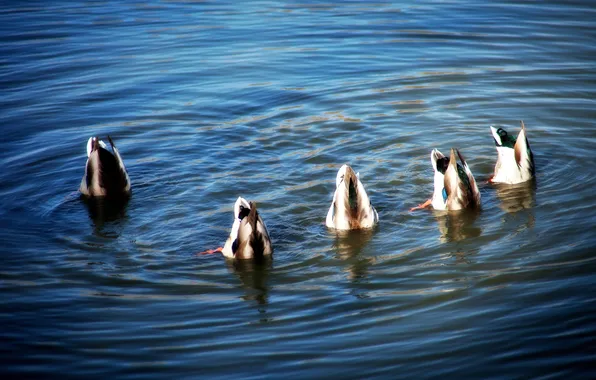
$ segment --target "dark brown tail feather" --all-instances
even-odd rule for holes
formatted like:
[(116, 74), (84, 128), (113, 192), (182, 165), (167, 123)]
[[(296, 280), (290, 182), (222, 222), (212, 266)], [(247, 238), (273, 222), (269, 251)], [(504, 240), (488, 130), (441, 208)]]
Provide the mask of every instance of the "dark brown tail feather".
[(467, 164), (465, 160), (465, 159), (461, 153), (457, 148), (456, 151), (456, 152), (459, 158), (461, 163), (463, 164), (461, 165), (465, 167)]
[(252, 233), (250, 239), (250, 244), (253, 250), (254, 255), (254, 259), (260, 259), (264, 258), (264, 251), (265, 247), (262, 234), (258, 231), (257, 227), (257, 223), (259, 218), (256, 202), (250, 202), (250, 211), (247, 217), (247, 221), (250, 225), (252, 229)]
[[(447, 203), (449, 208), (453, 207), (453, 199), (457, 199), (457, 194), (456, 198), (452, 198), (452, 194), (456, 194), (458, 187), (460, 197), (461, 207), (466, 208), (470, 202), (470, 196), (469, 191), (459, 177), (457, 160), (456, 155), (456, 150), (452, 148), (450, 151), (449, 166), (445, 173), (444, 183), (448, 197)], [(463, 157), (459, 156), (460, 160)], [(458, 156), (459, 152), (457, 152)]]
[(474, 177), (470, 170), (468, 165), (463, 156), (458, 149), (457, 153), (463, 166), (469, 181), (471, 194), (470, 201), (474, 207), (479, 208), (481, 205), (479, 196), (479, 191)]
[(344, 179), (345, 184), (348, 192), (348, 197), (345, 198), (347, 203), (345, 206), (349, 213), (350, 223), (350, 227), (353, 229), (357, 229), (361, 227), (362, 213), (363, 209), (360, 204), (360, 195), (358, 192), (358, 179), (355, 173), (351, 167), (348, 167), (345, 174)]
[(99, 144), (99, 138), (94, 143), (94, 149), (97, 149), (99, 153), (100, 173), (99, 177), (100, 185), (106, 189), (107, 196), (117, 198), (129, 196), (123, 191), (126, 186), (126, 174), (120, 166), (114, 150), (115, 146), (110, 136), (107, 136), (113, 152), (111, 152), (103, 148)]
[(111, 152), (98, 146), (98, 155), (100, 168), (99, 179), (100, 186), (106, 189), (106, 196), (111, 197), (118, 197), (125, 196), (123, 190), (126, 185), (126, 179), (122, 172), (115, 156)]
[(445, 170), (444, 182), (444, 186), (448, 196), (448, 203), (452, 193), (457, 192), (453, 185), (454, 185), (452, 178), (453, 174), (453, 170), (449, 171), (452, 167), (455, 171), (455, 175), (457, 175), (457, 166), (453, 148), (451, 149), (447, 168)]
[(250, 208), (249, 214), (247, 216), (247, 221), (251, 226), (254, 232), (255, 230), (256, 232), (256, 228), (258, 216), (256, 202), (249, 202)]
[(464, 157), (458, 149), (455, 150), (460, 160), (461, 164), (464, 169), (467, 178), (469, 183), (469, 187), (461, 180), (459, 185), (463, 199), (463, 208), (476, 207), (480, 207), (480, 200), (474, 190), (477, 189), (477, 185)]

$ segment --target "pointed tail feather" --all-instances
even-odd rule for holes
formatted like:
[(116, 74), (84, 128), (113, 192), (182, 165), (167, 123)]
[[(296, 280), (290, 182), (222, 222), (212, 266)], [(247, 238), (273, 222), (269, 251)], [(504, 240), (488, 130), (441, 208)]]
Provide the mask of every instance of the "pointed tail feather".
[(514, 153), (515, 161), (517, 164), (518, 168), (521, 168), (522, 160), (524, 155), (524, 151), (528, 150), (527, 149), (525, 145), (526, 141), (527, 141), (525, 137), (525, 129), (523, 126), (523, 121), (522, 124), (522, 128), (519, 134), (518, 135), (516, 142), (514, 146)]
[(119, 164), (124, 173), (126, 170), (122, 159), (117, 148), (113, 142), (113, 141), (109, 135), (108, 134), (108, 139), (114, 155), (116, 158)]
[(514, 152), (515, 160), (518, 166), (518, 168), (522, 169), (522, 165), (527, 161), (527, 169), (531, 172), (532, 176), (535, 172), (534, 161), (533, 156), (527, 136), (526, 130), (523, 121), (519, 121), (521, 122), (521, 130), (517, 138), (516, 143), (514, 147)]
[(121, 156), (118, 150), (110, 136), (108, 134), (108, 139), (112, 149), (113, 154), (115, 157), (118, 164), (120, 170), (120, 174), (124, 183), (123, 190), (128, 193), (131, 187), (130, 180), (129, 176)]
[(444, 187), (447, 194), (447, 208), (450, 210), (457, 210), (465, 207), (468, 202), (466, 198), (467, 192), (462, 192), (461, 190), (462, 182), (459, 176), (454, 148), (451, 148), (449, 163), (445, 171), (444, 180)]
[(348, 196), (349, 206), (352, 211), (357, 210), (358, 208), (358, 199), (357, 184), (354, 183), (353, 179), (350, 179), (348, 187), (348, 192), (349, 192)]
[(358, 178), (356, 174), (351, 167), (347, 167), (344, 178), (344, 182), (346, 187), (347, 195), (348, 195), (345, 199), (346, 205), (345, 203), (346, 209), (352, 218), (358, 218), (359, 206)]
[(247, 221), (250, 225), (253, 230), (253, 234), (257, 230), (257, 226), (258, 214), (257, 209), (256, 202), (250, 202), (250, 211), (247, 217)]
[(529, 141), (527, 138), (527, 133), (523, 121), (521, 121), (522, 130), (524, 133), (524, 137), (526, 144), (527, 148), (527, 152), (529, 156), (530, 168), (532, 176), (533, 175), (535, 174), (535, 164), (533, 156), (533, 153), (530, 146)]
[(448, 166), (445, 172), (444, 183), (445, 189), (447, 193), (449, 199), (453, 194), (457, 194), (457, 188), (459, 180), (457, 169), (457, 164), (454, 151), (452, 148), (450, 152), (450, 157)]
[(109, 135), (107, 136), (110, 144), (113, 150), (115, 147), (115, 143), (114, 145), (113, 141)]
[(247, 217), (247, 222), (251, 227), (252, 230), (250, 238), (250, 244), (253, 250), (253, 254), (255, 259), (260, 259), (264, 257), (264, 252), (265, 248), (264, 237), (258, 229), (257, 224), (259, 220), (259, 214), (258, 214), (256, 202), (250, 202), (250, 211)]
[(475, 207), (480, 207), (481, 202), (481, 198), (479, 190), (477, 184), (473, 175), (465, 159), (458, 149), (455, 149), (458, 155), (463, 167), (468, 179), (470, 185), (470, 189), (472, 193), (472, 199), (474, 203)]

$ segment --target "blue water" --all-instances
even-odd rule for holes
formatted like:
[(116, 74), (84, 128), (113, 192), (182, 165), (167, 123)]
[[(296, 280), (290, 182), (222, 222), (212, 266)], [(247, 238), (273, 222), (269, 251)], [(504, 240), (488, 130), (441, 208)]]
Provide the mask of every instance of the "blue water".
[[(5, 377), (226, 378), (435, 378), (440, 376), (484, 378), (589, 378), (596, 353), (596, 256), (595, 130), (596, 110), (596, 7), (590, 2), (342, 2), (78, 2), (1, 3), (0, 8), (0, 300), (0, 371)], [(124, 208), (93, 208), (76, 193), (84, 170), (88, 137), (114, 138), (132, 179), (133, 195)], [(431, 148), (447, 152), (460, 147), (480, 185), (484, 209), (478, 214), (408, 210), (432, 195)], [(221, 256), (196, 253), (223, 244), (232, 225), (232, 206), (238, 195), (256, 201), (274, 242), (274, 260), (266, 265), (226, 262)], [(381, 218), (375, 230), (339, 235), (323, 226), (340, 165), (350, 163), (359, 174)], [(497, 157), (488, 125), (501, 125), (516, 134), (523, 119), (537, 164), (537, 182), (519, 187), (486, 185)]]

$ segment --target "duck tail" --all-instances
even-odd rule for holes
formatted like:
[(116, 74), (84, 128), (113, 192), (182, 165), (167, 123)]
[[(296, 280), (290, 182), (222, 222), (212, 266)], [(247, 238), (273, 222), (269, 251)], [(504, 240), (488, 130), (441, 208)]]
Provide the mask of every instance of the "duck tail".
[(458, 174), (457, 164), (453, 147), (450, 152), (450, 156), (448, 165), (444, 175), (444, 185), (445, 191), (447, 195), (447, 204), (450, 209), (454, 207), (452, 204), (454, 199), (457, 199), (459, 193), (458, 189), (461, 181)]
[(121, 171), (125, 174), (126, 174), (126, 169), (123, 161), (118, 150), (110, 136), (108, 134), (108, 140), (110, 144), (113, 154), (115, 157), (119, 166)]
[(131, 185), (130, 179), (127, 171), (119, 151), (110, 136), (108, 134), (108, 140), (110, 144), (111, 148), (119, 170), (120, 183), (119, 186), (120, 187), (119, 191), (123, 191), (125, 193), (130, 193)]
[(521, 129), (518, 135), (514, 149), (514, 153), (516, 162), (519, 168), (523, 168), (528, 170), (533, 176), (535, 173), (535, 168), (533, 156), (529, 143), (527, 139), (527, 133), (523, 121), (521, 121)]
[(264, 239), (261, 233), (257, 228), (257, 224), (259, 220), (259, 214), (258, 214), (256, 202), (250, 202), (250, 211), (247, 217), (247, 222), (251, 227), (252, 231), (250, 237), (250, 245), (252, 246), (253, 252), (255, 259), (263, 258), (264, 256), (265, 245), (264, 244)]
[(470, 186), (470, 190), (472, 193), (472, 200), (475, 207), (480, 208), (481, 204), (481, 196), (477, 184), (473, 175), (468, 165), (463, 156), (457, 148), (456, 152), (461, 162), (468, 180)]
[(96, 194), (98, 188), (103, 187), (103, 173), (102, 156), (103, 152), (101, 148), (100, 141), (97, 137), (92, 137), (88, 140), (87, 151), (88, 158), (86, 167), (85, 182), (86, 187), (83, 192), (90, 195), (102, 195), (100, 194)]
[(253, 232), (257, 230), (257, 224), (258, 214), (257, 209), (256, 202), (250, 202), (250, 210), (248, 215), (247, 216), (247, 220), (253, 230)]
[(359, 206), (358, 178), (356, 174), (351, 167), (348, 167), (346, 171), (344, 180), (346, 187), (347, 192), (346, 203), (346, 208), (351, 215), (355, 217), (358, 212)]
[(113, 150), (115, 147), (115, 143), (114, 145), (113, 141), (109, 135), (107, 136), (108, 138), (108, 140)]

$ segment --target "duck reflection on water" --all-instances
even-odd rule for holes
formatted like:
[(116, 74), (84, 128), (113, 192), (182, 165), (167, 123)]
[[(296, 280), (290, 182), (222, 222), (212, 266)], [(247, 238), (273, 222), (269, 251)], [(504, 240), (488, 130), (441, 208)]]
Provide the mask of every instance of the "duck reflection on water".
[(437, 221), (438, 227), (441, 234), (440, 238), (441, 242), (455, 242), (480, 236), (482, 233), (482, 229), (474, 224), (480, 213), (478, 210), (461, 210), (463, 211), (449, 212), (443, 212), (435, 211), (435, 218)]
[(495, 185), (496, 195), (500, 202), (500, 206), (502, 210), (508, 213), (514, 213), (526, 209), (531, 209), (535, 204), (536, 183), (535, 179), (521, 184), (511, 185)]
[[(272, 268), (273, 259), (269, 256), (261, 260), (226, 260), (229, 270), (237, 276), (240, 280), (246, 294), (242, 298), (247, 301), (255, 301), (260, 306), (266, 306), (268, 302), (269, 284), (268, 286), (269, 275)], [(264, 313), (267, 310), (259, 308), (259, 311)]]
[(536, 221), (533, 210), (535, 204), (536, 184), (536, 180), (531, 181), (515, 185), (499, 185), (495, 186), (497, 198), (500, 200), (500, 207), (505, 213), (502, 218), (502, 223), (517, 233), (534, 227)]
[[(117, 199), (97, 198), (80, 197), (86, 205), (89, 213), (89, 217), (93, 222), (96, 233), (100, 235), (112, 235), (114, 234), (119, 235), (120, 226), (122, 221), (126, 218), (126, 210), (128, 203), (128, 199)], [(117, 231), (111, 231), (115, 228)]]
[(368, 269), (374, 262), (374, 258), (361, 256), (361, 253), (371, 239), (374, 234), (375, 229), (359, 229), (361, 230), (334, 231), (335, 239), (333, 246), (337, 256), (342, 260), (348, 262), (349, 266), (347, 270), (349, 279), (352, 280), (359, 280), (367, 277)]

